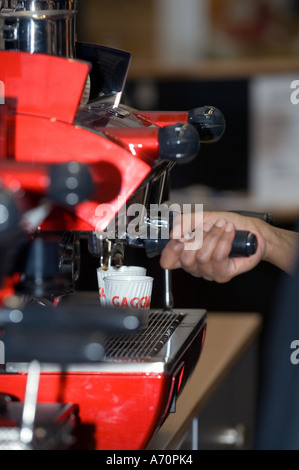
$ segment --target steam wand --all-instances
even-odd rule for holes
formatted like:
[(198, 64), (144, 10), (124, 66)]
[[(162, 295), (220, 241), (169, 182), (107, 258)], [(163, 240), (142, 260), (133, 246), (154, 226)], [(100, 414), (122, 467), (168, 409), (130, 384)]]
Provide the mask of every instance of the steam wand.
[(165, 292), (164, 303), (164, 310), (168, 311), (172, 310), (174, 303), (174, 301), (172, 291), (171, 273), (172, 272), (165, 268), (164, 273)]

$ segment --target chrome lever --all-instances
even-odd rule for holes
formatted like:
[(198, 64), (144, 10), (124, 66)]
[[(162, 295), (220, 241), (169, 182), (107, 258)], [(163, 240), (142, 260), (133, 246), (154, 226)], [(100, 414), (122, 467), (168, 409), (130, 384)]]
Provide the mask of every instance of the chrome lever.
[(26, 388), (23, 411), (22, 417), (22, 421), (20, 433), (20, 439), (23, 444), (28, 444), (32, 442), (33, 438), (35, 417), (36, 413), (37, 403), (37, 398), (40, 375), (40, 365), (38, 361), (35, 360), (30, 363), (28, 370), (28, 374)]

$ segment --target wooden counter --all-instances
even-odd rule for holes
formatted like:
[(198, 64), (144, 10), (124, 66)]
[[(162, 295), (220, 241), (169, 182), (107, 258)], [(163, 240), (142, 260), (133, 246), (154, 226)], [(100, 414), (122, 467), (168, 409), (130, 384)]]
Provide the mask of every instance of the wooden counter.
[(165, 422), (157, 433), (152, 439), (147, 448), (149, 450), (175, 449), (179, 444), (191, 424), (194, 417), (198, 414), (209, 398), (236, 362), (257, 336), (261, 329), (262, 325), (262, 321), (261, 316), (255, 313), (208, 313), (207, 322), (207, 331), (205, 343), (201, 356), (193, 373), (177, 401), (176, 412), (168, 416)]
[(281, 201), (280, 204), (269, 201), (264, 201), (245, 192), (237, 191), (218, 191), (217, 195), (213, 194), (211, 190), (203, 188), (199, 185), (192, 185), (181, 189), (171, 190), (169, 198), (170, 204), (177, 203), (181, 205), (186, 204), (203, 204), (204, 211), (252, 211), (271, 214), (274, 219), (274, 224), (278, 226), (285, 223), (294, 223), (299, 217), (299, 205), (297, 200), (287, 202)]
[(144, 59), (136, 58), (133, 56), (128, 75), (128, 80), (144, 79), (142, 78), (157, 80), (194, 80), (245, 79), (262, 74), (271, 74), (298, 73), (299, 69), (299, 61), (297, 57), (266, 57), (241, 58), (227, 59), (206, 59), (190, 64), (169, 64), (148, 58)]

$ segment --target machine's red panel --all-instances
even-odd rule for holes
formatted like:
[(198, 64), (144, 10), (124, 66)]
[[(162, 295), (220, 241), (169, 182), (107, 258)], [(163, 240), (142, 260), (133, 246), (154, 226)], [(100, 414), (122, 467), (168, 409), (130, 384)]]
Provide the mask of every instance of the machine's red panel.
[[(80, 438), (77, 444), (78, 449), (119, 450), (125, 449), (130, 450), (143, 449), (159, 424), (169, 398), (168, 391), (170, 378), (162, 374), (153, 374), (149, 375), (141, 374), (105, 374), (87, 372), (85, 373), (68, 373), (64, 374), (42, 373), (40, 380), (39, 393), (39, 402), (46, 403), (53, 403), (58, 402), (79, 404), (79, 415), (81, 427), (79, 431)], [(1, 393), (6, 393), (14, 396), (22, 402), (24, 399), (27, 374), (1, 375)]]
[[(49, 119), (25, 115), (16, 115), (14, 122), (14, 140), (9, 147), (13, 147), (15, 160), (22, 162), (31, 162), (52, 164), (73, 161), (80, 161), (89, 165), (93, 178), (95, 189), (93, 200), (77, 205), (74, 211), (75, 217), (68, 217), (66, 207), (64, 210), (68, 224), (57, 227), (57, 223), (52, 224), (51, 220), (62, 221), (61, 217), (53, 217), (45, 222), (44, 229), (49, 230), (57, 228), (61, 230), (103, 230), (119, 210), (120, 199), (124, 203), (138, 187), (150, 172), (151, 166), (136, 155), (135, 156), (127, 149), (110, 140), (103, 135), (96, 134), (80, 127)], [(110, 214), (104, 217), (99, 205), (109, 203)]]
[[(89, 69), (89, 64), (82, 62), (53, 56), (38, 54), (31, 54), (23, 52), (0, 51), (0, 79), (3, 83), (5, 88), (5, 100), (9, 100), (17, 113), (29, 114), (38, 116), (42, 116), (70, 123), (73, 122), (84, 88)], [(34, 129), (38, 133), (38, 127)]]

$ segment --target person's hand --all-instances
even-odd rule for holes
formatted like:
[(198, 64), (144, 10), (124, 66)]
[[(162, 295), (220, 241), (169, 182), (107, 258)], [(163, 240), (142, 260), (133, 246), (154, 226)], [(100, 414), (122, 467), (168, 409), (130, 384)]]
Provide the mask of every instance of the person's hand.
[[(174, 220), (174, 228), (171, 235), (173, 238), (166, 246), (161, 254), (160, 263), (163, 269), (176, 269), (181, 268), (193, 275), (197, 277), (202, 277), (205, 279), (223, 283), (228, 281), (238, 275), (254, 268), (261, 260), (266, 258), (266, 251), (267, 243), (263, 231), (267, 232), (268, 228), (266, 222), (259, 219), (243, 216), (235, 213), (225, 212), (203, 212), (203, 223), (196, 227), (196, 213), (190, 218), (190, 214), (183, 215)], [(257, 238), (258, 244), (256, 253), (248, 257), (230, 258), (229, 256), (236, 230), (242, 230), (249, 231), (255, 234)], [(202, 247), (195, 249), (189, 249), (197, 236), (200, 240), (200, 230), (203, 235)], [(190, 239), (190, 232), (193, 232), (194, 237)], [(174, 232), (176, 236), (174, 239)]]

